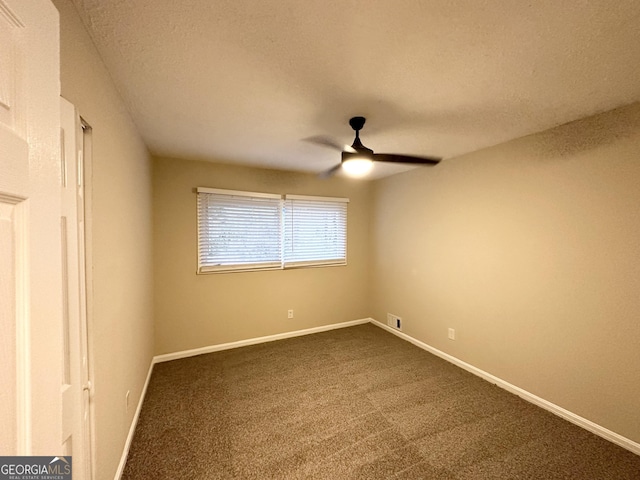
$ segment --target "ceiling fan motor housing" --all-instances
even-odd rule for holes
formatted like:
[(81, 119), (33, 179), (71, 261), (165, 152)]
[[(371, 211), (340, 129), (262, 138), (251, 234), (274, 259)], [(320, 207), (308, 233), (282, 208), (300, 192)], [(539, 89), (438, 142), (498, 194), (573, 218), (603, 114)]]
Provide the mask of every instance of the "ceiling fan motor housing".
[(342, 152), (342, 160), (343, 162), (348, 159), (356, 157), (365, 157), (369, 159), (372, 159), (374, 152), (370, 149), (364, 146), (361, 142), (359, 136), (359, 132), (363, 127), (366, 121), (365, 117), (356, 116), (358, 117), (353, 117), (349, 120), (349, 124), (355, 132), (355, 138), (353, 144), (350, 146), (357, 152)]
[(357, 117), (352, 117), (349, 121), (349, 123), (353, 130), (357, 132), (362, 129), (366, 121), (366, 117), (355, 116)]

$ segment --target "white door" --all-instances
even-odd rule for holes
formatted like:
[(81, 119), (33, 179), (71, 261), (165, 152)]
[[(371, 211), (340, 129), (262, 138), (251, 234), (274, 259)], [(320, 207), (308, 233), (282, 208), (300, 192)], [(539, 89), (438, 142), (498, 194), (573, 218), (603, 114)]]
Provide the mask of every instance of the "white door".
[(80, 118), (73, 105), (61, 97), (62, 158), (61, 183), (61, 202), (63, 301), (63, 332), (62, 441), (64, 448), (64, 454), (73, 456), (73, 478), (89, 480), (91, 476), (90, 461), (91, 455), (91, 428), (89, 403), (92, 391), (89, 375), (87, 314), (86, 309), (84, 229), (84, 193), (83, 132)]
[(62, 300), (60, 187), (59, 26), (58, 12), (48, 0), (0, 0), (0, 393), (0, 455), (59, 455), (64, 451), (61, 440), (62, 328)]

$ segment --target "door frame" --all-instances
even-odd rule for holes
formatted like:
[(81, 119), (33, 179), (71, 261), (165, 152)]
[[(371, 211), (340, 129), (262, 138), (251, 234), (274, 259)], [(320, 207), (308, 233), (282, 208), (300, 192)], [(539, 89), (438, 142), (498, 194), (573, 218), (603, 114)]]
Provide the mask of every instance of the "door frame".
[(89, 452), (88, 456), (90, 479), (97, 478), (96, 467), (97, 463), (95, 407), (94, 394), (95, 365), (93, 335), (93, 274), (92, 269), (86, 267), (93, 265), (92, 232), (92, 174), (92, 153), (93, 131), (91, 125), (79, 114), (81, 130), (82, 172), (83, 192), (84, 228), (82, 229), (84, 254), (84, 291), (82, 296), (84, 303), (86, 334), (86, 341), (88, 365), (87, 370), (91, 385), (88, 406), (89, 424), (90, 434), (88, 439), (89, 443)]
[(87, 235), (88, 231), (86, 221), (90, 217), (86, 200), (91, 178), (87, 173), (87, 164), (91, 161), (90, 149), (91, 127), (80, 115), (72, 103), (61, 97), (62, 180), (61, 185), (63, 215), (66, 239), (62, 243), (66, 247), (63, 255), (64, 269), (65, 323), (64, 327), (65, 343), (65, 378), (63, 393), (63, 442), (69, 435), (73, 435), (72, 452), (66, 453), (74, 456), (74, 472), (80, 478), (89, 480), (95, 477), (95, 430), (93, 392), (93, 370), (91, 332), (88, 298), (90, 276)]

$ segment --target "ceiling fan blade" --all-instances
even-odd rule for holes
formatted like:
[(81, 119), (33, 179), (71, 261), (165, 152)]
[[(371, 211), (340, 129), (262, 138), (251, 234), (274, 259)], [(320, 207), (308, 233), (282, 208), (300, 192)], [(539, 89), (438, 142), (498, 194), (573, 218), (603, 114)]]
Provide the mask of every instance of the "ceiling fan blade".
[(319, 145), (328, 147), (340, 151), (344, 151), (353, 153), (356, 151), (352, 147), (346, 144), (342, 144), (337, 141), (331, 137), (322, 135), (309, 137), (304, 139), (305, 141)]
[(341, 168), (342, 164), (341, 163), (336, 165), (325, 171), (318, 174), (318, 177), (324, 179), (331, 177), (333, 175)]
[(376, 161), (395, 163), (413, 164), (420, 165), (435, 165), (439, 163), (442, 159), (435, 157), (423, 157), (406, 155), (396, 154), (377, 154), (377, 153), (373, 155), (373, 160)]

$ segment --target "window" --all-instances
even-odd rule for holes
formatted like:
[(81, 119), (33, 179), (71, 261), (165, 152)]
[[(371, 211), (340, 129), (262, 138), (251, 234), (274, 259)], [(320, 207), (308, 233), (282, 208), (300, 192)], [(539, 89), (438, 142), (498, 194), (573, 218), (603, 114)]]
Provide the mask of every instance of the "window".
[(197, 192), (198, 216), (198, 273), (335, 265), (346, 265), (347, 199), (341, 198), (286, 195), (233, 191), (198, 187)]
[(199, 273), (229, 270), (275, 268), (280, 268), (282, 255), (281, 233), (282, 227), (282, 201), (280, 195), (263, 194), (212, 189), (198, 188), (198, 241)]
[(284, 266), (324, 265), (341, 264), (346, 264), (346, 230), (347, 208), (346, 199), (287, 195), (285, 200), (284, 217)]

